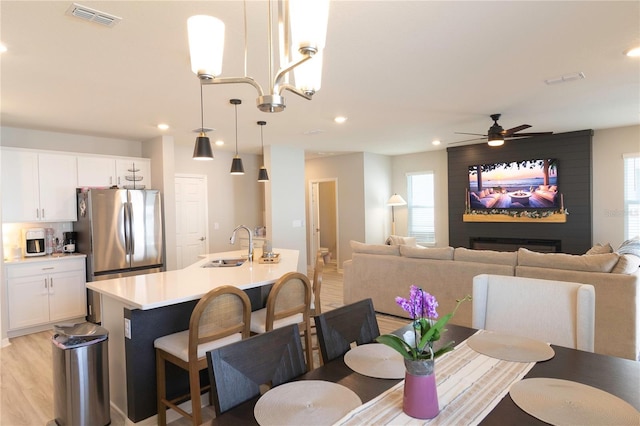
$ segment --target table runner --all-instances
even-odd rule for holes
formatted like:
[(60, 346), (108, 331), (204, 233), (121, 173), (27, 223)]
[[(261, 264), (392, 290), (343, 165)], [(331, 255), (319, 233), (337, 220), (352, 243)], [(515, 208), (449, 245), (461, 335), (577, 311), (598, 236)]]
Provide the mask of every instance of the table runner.
[(376, 398), (353, 410), (335, 424), (340, 425), (383, 424), (423, 424), (427, 425), (450, 424), (474, 425), (479, 423), (500, 401), (508, 392), (511, 385), (522, 379), (536, 362), (526, 363), (499, 360), (476, 352), (469, 347), (465, 341), (458, 345), (455, 350), (444, 355), (436, 360), (436, 376), (440, 413), (436, 418), (428, 420), (415, 419), (408, 416), (402, 410), (404, 380)]

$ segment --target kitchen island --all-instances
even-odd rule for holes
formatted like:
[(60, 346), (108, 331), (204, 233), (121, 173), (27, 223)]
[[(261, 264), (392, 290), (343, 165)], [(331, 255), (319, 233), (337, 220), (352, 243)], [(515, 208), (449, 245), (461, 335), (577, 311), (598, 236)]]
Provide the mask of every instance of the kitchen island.
[[(246, 249), (212, 254), (183, 269), (86, 283), (88, 288), (102, 294), (102, 326), (109, 330), (109, 372), (111, 405), (135, 424), (157, 414), (156, 399), (156, 376), (154, 340), (159, 337), (188, 329), (190, 316), (194, 306), (202, 296), (214, 288), (225, 285), (233, 285), (247, 292), (252, 303), (252, 310), (262, 308), (272, 284), (287, 272), (297, 271), (299, 252), (295, 250), (275, 249), (280, 261), (276, 263), (245, 262), (239, 266), (203, 267), (213, 261), (221, 259), (238, 259), (246, 255)], [(167, 396), (171, 398), (188, 392), (188, 375), (176, 368), (167, 368)], [(205, 371), (201, 376), (202, 383), (209, 383)]]

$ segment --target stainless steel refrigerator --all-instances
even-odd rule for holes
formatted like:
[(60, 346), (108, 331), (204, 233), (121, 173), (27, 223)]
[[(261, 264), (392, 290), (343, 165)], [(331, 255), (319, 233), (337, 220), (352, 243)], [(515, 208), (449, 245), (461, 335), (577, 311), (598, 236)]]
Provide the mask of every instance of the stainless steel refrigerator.
[[(121, 277), (159, 272), (164, 270), (163, 237), (163, 227), (160, 192), (155, 190), (101, 189), (79, 190), (77, 194), (78, 220), (74, 224), (74, 229), (77, 233), (77, 251), (87, 255), (87, 281), (98, 281)], [(88, 289), (88, 321), (101, 323), (101, 307), (99, 294)]]

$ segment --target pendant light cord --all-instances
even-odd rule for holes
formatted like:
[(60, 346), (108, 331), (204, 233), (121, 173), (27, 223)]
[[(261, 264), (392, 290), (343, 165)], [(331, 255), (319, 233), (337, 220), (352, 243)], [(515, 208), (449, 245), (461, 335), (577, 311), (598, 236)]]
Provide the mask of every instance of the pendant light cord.
[(261, 144), (262, 150), (263, 164), (263, 168), (264, 166), (264, 151), (263, 134), (263, 129), (264, 125), (261, 124), (260, 126), (261, 132)]
[(235, 109), (235, 136), (236, 152), (236, 156), (238, 156), (238, 129), (237, 110), (237, 105), (238, 104), (234, 105)]
[(247, 77), (247, 59), (248, 53), (247, 36), (248, 32), (247, 27), (247, 15), (246, 0), (243, 0), (244, 20), (244, 76)]
[(204, 133), (203, 114), (203, 94), (202, 83), (200, 83), (200, 92), (201, 110), (201, 128), (200, 132), (203, 133)]

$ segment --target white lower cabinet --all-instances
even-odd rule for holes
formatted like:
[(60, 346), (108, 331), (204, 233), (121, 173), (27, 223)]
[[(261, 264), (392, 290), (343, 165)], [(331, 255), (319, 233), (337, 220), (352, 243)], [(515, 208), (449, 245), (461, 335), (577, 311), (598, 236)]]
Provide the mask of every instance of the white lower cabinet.
[(75, 259), (70, 259), (10, 264), (5, 264), (7, 273), (9, 324), (9, 330), (13, 330), (36, 326), (86, 316), (86, 291), (85, 260), (82, 256)]

